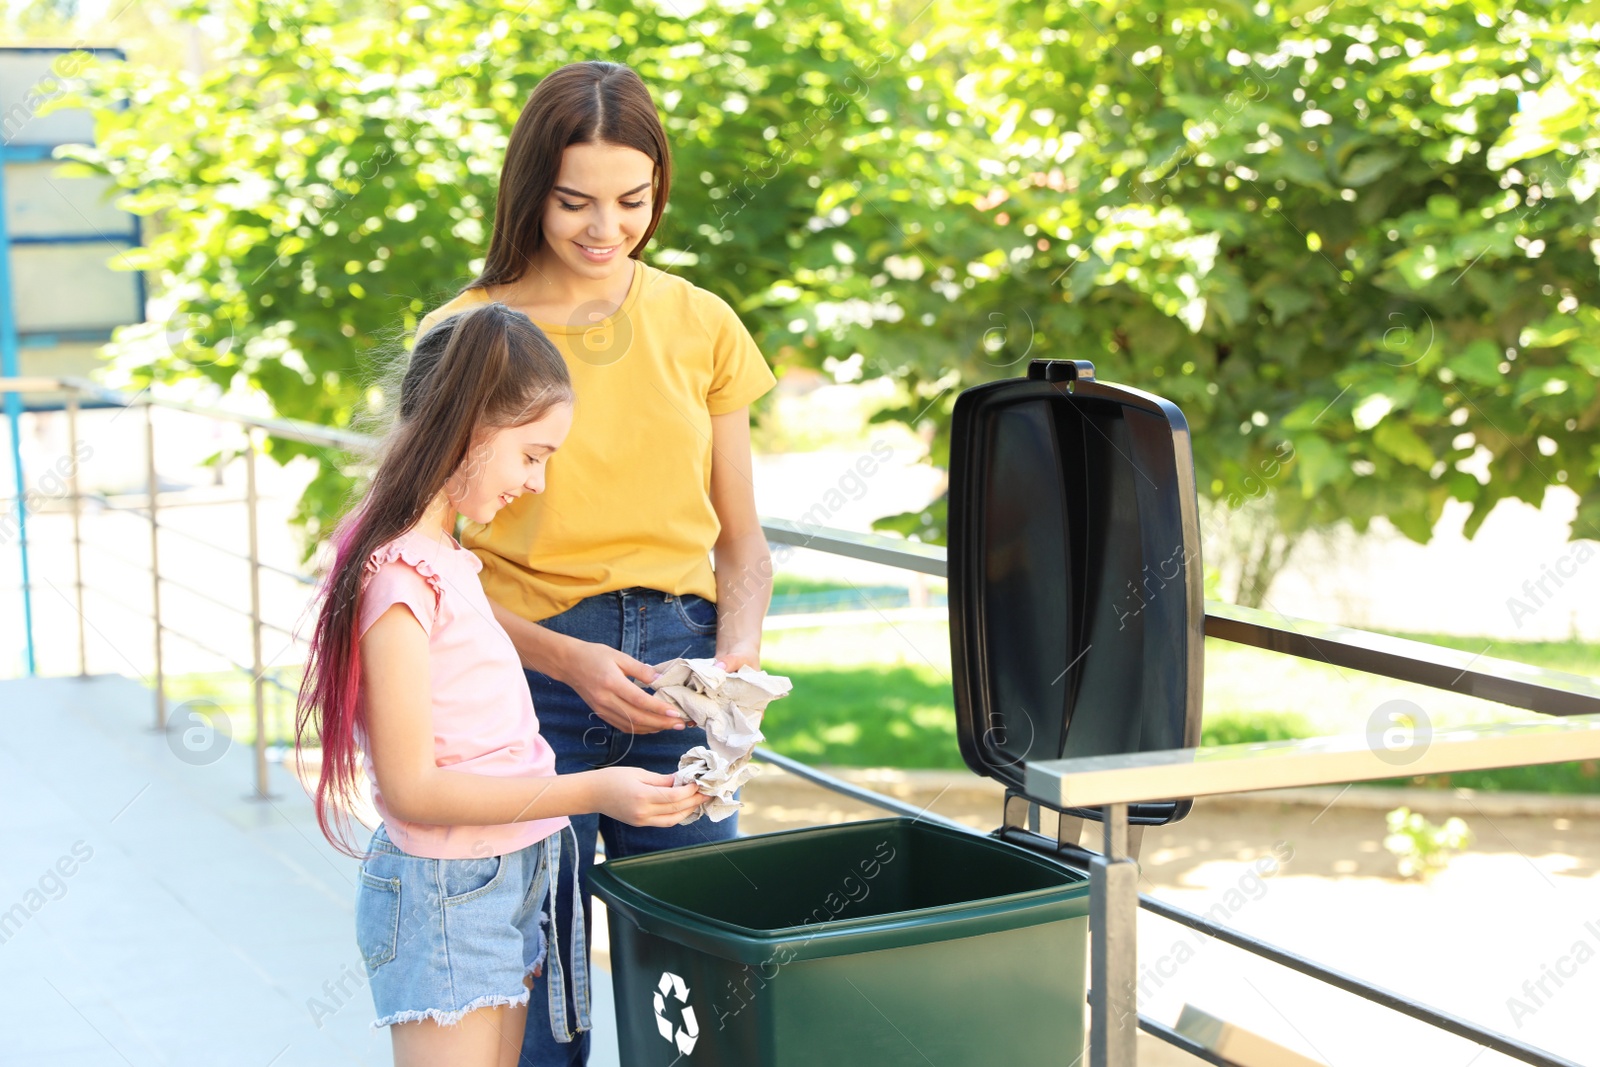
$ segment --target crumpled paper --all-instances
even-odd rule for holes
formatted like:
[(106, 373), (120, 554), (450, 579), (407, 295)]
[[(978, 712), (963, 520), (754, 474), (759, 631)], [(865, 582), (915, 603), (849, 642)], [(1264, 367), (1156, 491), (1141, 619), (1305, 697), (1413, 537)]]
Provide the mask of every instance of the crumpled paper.
[(683, 711), (694, 724), (705, 729), (709, 745), (690, 748), (681, 757), (674, 783), (681, 785), (695, 783), (707, 800), (679, 821), (683, 825), (697, 820), (702, 814), (719, 823), (741, 807), (733, 794), (760, 770), (750, 759), (753, 748), (765, 739), (759, 728), (768, 702), (788, 694), (792, 687), (789, 679), (744, 666), (732, 674), (716, 666), (713, 659), (678, 659), (658, 664), (655, 668), (662, 676), (652, 685), (658, 697)]

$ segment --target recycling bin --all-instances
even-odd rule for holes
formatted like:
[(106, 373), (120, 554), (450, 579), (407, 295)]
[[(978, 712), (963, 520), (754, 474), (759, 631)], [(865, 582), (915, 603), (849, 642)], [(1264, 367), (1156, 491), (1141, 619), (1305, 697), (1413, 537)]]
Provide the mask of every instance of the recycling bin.
[(1068, 1063), (1083, 1047), (1088, 889), (1084, 875), (1023, 848), (925, 821), (899, 818), (781, 832), (609, 861), (592, 869), (592, 885), (609, 907), (611, 961), (622, 1061), (632, 1067), (659, 1065), (904, 1065)]
[[(1035, 816), (1049, 801), (1026, 794), (1024, 765), (1030, 761), (1194, 746), (1199, 737), (1204, 616), (1196, 502), (1187, 424), (1170, 401), (1096, 379), (1088, 362), (1034, 360), (1026, 377), (979, 385), (958, 396), (952, 419), (947, 569), (957, 741), (968, 768), (1007, 787), (1000, 828), (986, 836), (920, 818), (896, 818), (772, 833), (606, 861), (591, 870), (591, 887), (607, 904), (621, 1060), (630, 1067), (902, 1067), (1022, 1067), (1071, 1064), (1085, 1051), (1088, 870), (1093, 848), (1064, 829), (1101, 818), (1099, 811), (1068, 809), (1056, 836), (1041, 836)], [(1130, 825), (1161, 825), (1185, 816), (1189, 799), (1129, 805)]]

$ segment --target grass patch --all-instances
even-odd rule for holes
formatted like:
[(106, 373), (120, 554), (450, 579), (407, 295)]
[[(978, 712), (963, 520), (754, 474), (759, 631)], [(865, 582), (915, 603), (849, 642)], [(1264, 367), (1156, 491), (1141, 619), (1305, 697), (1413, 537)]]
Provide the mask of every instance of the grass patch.
[(788, 666), (765, 662), (767, 670), (790, 677), (795, 685), (791, 695), (770, 705), (762, 725), (769, 746), (778, 752), (809, 763), (848, 766), (894, 766), (904, 768), (958, 769), (964, 766), (957, 745), (954, 711), (949, 683), (932, 670), (907, 664), (890, 667), (863, 667), (835, 670), (811, 666)]
[(1291, 740), (1316, 736), (1315, 732), (1303, 716), (1290, 713), (1261, 713), (1253, 714), (1224, 713), (1203, 717), (1201, 746), (1207, 747)]
[(1442, 775), (1419, 776), (1357, 784), (1376, 786), (1418, 787), (1433, 789), (1467, 788), (1484, 792), (1523, 792), (1568, 795), (1600, 795), (1600, 761), (1588, 760), (1554, 764), (1502, 768)]
[(822, 580), (800, 577), (790, 574), (776, 574), (773, 581), (773, 597), (818, 593), (849, 591), (853, 587), (843, 582)]
[[(190, 710), (209, 718), (219, 714), (226, 716), (232, 743), (254, 745), (255, 737), (253, 686), (250, 677), (237, 670), (170, 676), (165, 679), (169, 722), (176, 722)], [(264, 686), (266, 732), (268, 744), (293, 743), (295, 698), (269, 683)], [(298, 684), (298, 668), (281, 673), (285, 685)]]
[(1478, 637), (1463, 637), (1452, 635), (1406, 633), (1396, 632), (1391, 635), (1504, 660), (1509, 660), (1547, 669), (1585, 676), (1600, 676), (1600, 645), (1575, 640), (1514, 642)]

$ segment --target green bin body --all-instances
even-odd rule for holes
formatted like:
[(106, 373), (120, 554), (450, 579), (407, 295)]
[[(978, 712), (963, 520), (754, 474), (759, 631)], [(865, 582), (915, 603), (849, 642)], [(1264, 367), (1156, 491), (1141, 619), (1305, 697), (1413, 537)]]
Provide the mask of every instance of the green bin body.
[(979, 1067), (1071, 1064), (1084, 1048), (1088, 883), (1084, 875), (1014, 844), (917, 820), (895, 818), (774, 833), (608, 861), (592, 869), (592, 887), (608, 906), (611, 960), (622, 1063), (632, 1067), (815, 1067), (821, 1065)]

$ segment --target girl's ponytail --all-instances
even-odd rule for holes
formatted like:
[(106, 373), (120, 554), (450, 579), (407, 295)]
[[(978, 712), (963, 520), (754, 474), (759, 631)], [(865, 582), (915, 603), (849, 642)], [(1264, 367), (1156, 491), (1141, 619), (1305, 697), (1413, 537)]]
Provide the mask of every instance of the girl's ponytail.
[(333, 529), (333, 558), (318, 594), (320, 604), (297, 702), (296, 754), (320, 738), (322, 760), (314, 800), (319, 827), (335, 848), (346, 855), (361, 856), (345, 840), (349, 810), (361, 793), (357, 734), (366, 726), (361, 720), (358, 612), (366, 562), (373, 552), (414, 526), (456, 473), (470, 468), (468, 461), (484, 431), (537, 421), (558, 404), (573, 402), (572, 382), (559, 352), (526, 315), (494, 302), (448, 316), (417, 340), (400, 380), (395, 422), (378, 449), (376, 470), (361, 502)]

